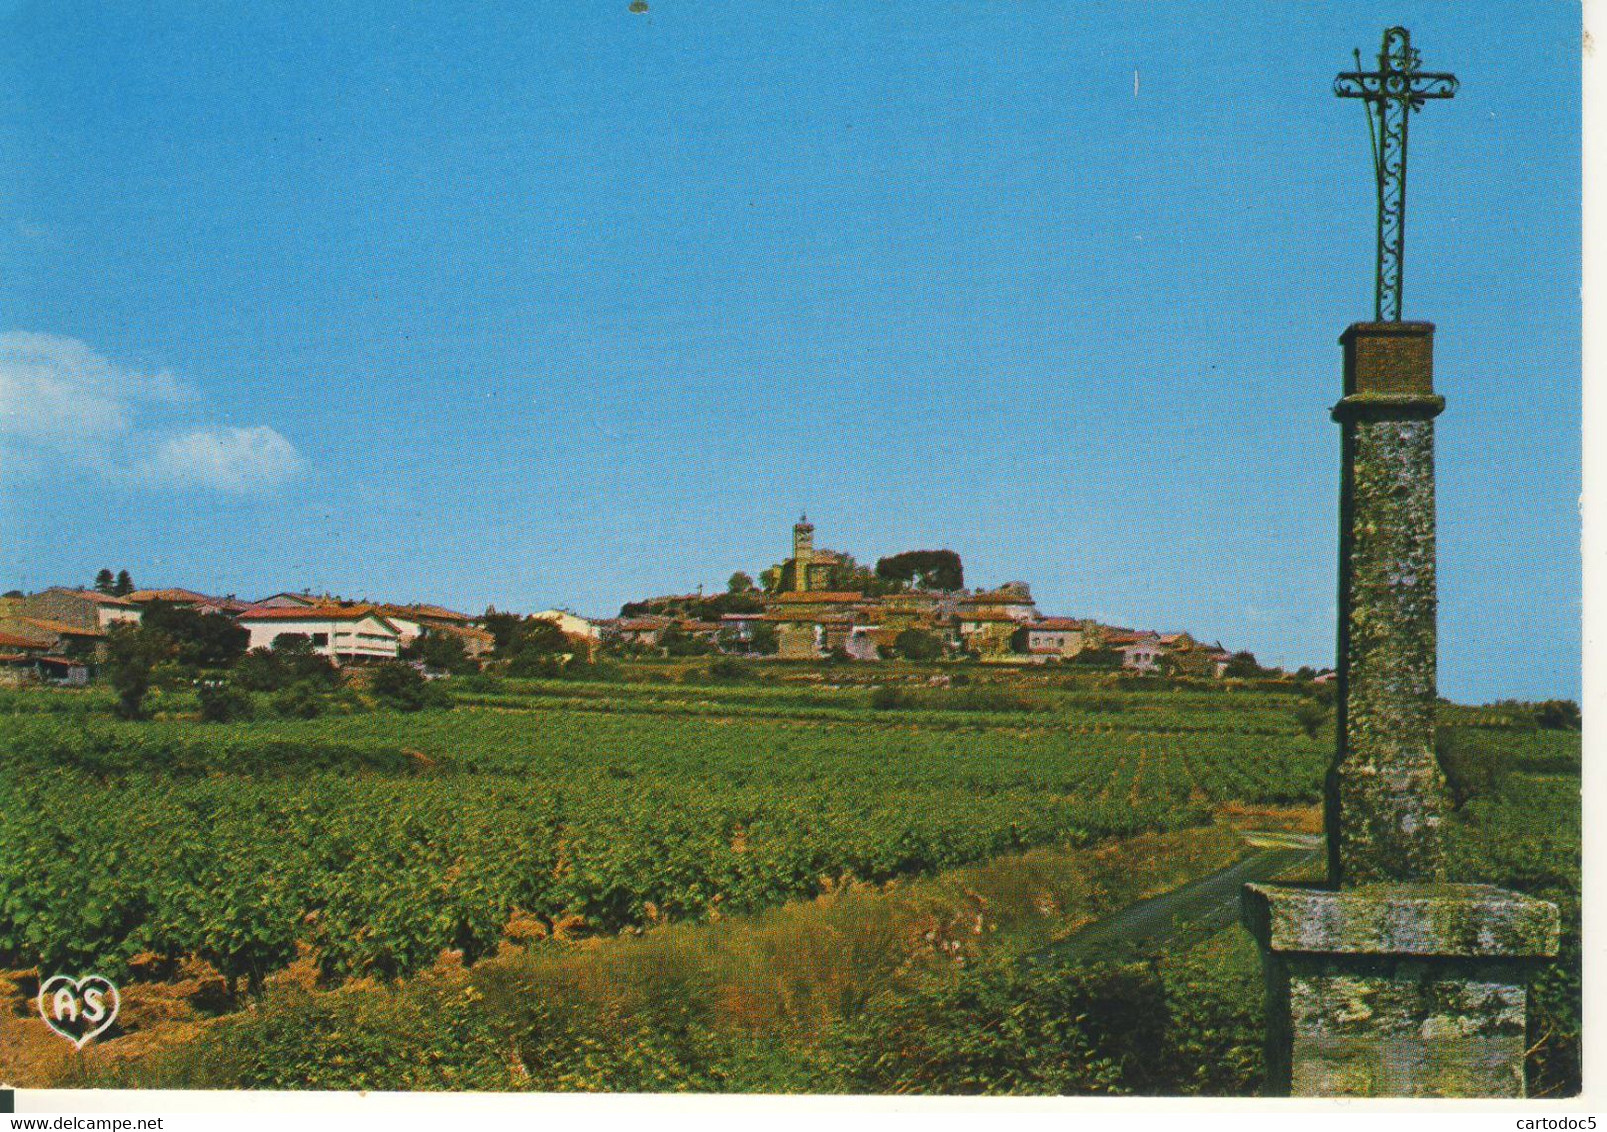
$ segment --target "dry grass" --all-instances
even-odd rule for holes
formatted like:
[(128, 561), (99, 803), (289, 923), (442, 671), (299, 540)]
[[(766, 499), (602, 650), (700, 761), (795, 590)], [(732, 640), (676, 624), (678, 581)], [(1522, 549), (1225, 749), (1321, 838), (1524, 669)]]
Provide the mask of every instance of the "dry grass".
[(927, 879), (879, 886), (851, 881), (824, 883), (820, 896), (757, 916), (702, 924), (668, 925), (638, 936), (508, 949), (474, 967), (473, 980), (492, 1003), (504, 995), (537, 998), (601, 1016), (630, 1017), (634, 1010), (669, 993), (695, 1004), (703, 1021), (716, 1028), (807, 1033), (853, 1014), (869, 996), (926, 971), (971, 963), (985, 950), (1002, 947), (1023, 951), (1069, 935), (1093, 919), (1217, 869), (1242, 855), (1244, 845), (1230, 828), (1215, 828), (1142, 836), (1091, 850), (1038, 849)]

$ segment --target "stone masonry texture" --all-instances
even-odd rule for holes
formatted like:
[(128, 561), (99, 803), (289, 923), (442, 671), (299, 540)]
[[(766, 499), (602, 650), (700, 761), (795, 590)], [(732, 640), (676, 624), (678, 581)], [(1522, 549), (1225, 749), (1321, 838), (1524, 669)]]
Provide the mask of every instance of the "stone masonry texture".
[(1267, 1091), (1278, 1096), (1523, 1096), (1527, 962), (1556, 952), (1560, 920), (1555, 905), (1488, 886), (1389, 884), (1338, 890), (1269, 885), (1248, 885), (1243, 906), (1245, 922), (1262, 948), (1268, 991)]
[(1337, 885), (1383, 880), (1433, 881), (1442, 877), (1445, 792), (1434, 751), (1436, 696), (1436, 634), (1434, 418), (1443, 404), (1432, 392), (1432, 326), (1426, 323), (1356, 324), (1344, 335), (1347, 395), (1333, 411), (1343, 428), (1340, 567), (1339, 714), (1340, 749), (1327, 788), (1331, 880)]

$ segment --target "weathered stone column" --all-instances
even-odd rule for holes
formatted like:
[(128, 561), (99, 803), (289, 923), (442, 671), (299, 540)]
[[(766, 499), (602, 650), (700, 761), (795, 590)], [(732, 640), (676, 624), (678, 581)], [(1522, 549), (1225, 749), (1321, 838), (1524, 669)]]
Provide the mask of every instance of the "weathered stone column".
[(1326, 795), (1330, 882), (1335, 885), (1380, 880), (1437, 880), (1443, 877), (1442, 823), (1446, 798), (1434, 751), (1437, 651), (1436, 630), (1434, 420), (1445, 404), (1432, 388), (1433, 324), (1418, 322), (1354, 323), (1344, 334), (1344, 397), (1331, 412), (1342, 427), (1338, 656), (1339, 756), (1329, 774)]
[(1375, 321), (1353, 325), (1344, 333), (1345, 395), (1332, 412), (1344, 431), (1341, 503), (1338, 750), (1325, 789), (1330, 872), (1325, 886), (1247, 885), (1242, 902), (1243, 919), (1261, 947), (1267, 987), (1267, 1093), (1279, 1096), (1522, 1096), (1529, 964), (1557, 952), (1559, 921), (1555, 905), (1487, 886), (1445, 884), (1442, 829), (1448, 803), (1434, 753), (1436, 694), (1436, 615), (1433, 421), (1445, 404), (1432, 387), (1432, 324)]

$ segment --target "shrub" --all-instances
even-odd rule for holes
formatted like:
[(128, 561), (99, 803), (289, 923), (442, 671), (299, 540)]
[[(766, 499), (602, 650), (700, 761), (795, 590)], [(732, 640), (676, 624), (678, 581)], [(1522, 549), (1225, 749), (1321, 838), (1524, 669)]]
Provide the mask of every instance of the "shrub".
[(898, 633), (894, 642), (894, 650), (904, 659), (917, 662), (934, 660), (942, 656), (944, 649), (942, 640), (934, 634), (911, 628)]
[(271, 692), (280, 690), (287, 681), (287, 673), (281, 657), (270, 649), (258, 647), (250, 650), (239, 658), (233, 668), (232, 680), (238, 687), (250, 691)]
[(1144, 965), (1040, 968), (977, 967), (911, 995), (883, 994), (874, 998), (853, 1022), (854, 1035), (846, 1039), (846, 1059), (853, 1090), (879, 1093), (1073, 1095), (1153, 1092), (1151, 1071), (1165, 1031), (1166, 1004), (1160, 979)]
[(1330, 715), (1324, 705), (1313, 700), (1306, 700), (1299, 704), (1294, 711), (1294, 717), (1297, 724), (1307, 737), (1316, 738), (1328, 720)]
[(305, 682), (298, 682), (282, 689), (273, 696), (271, 705), (275, 713), (286, 718), (312, 719), (322, 714), (323, 704), (315, 688)]
[(306, 681), (326, 687), (333, 687), (339, 683), (340, 675), (338, 670), (327, 656), (317, 651), (310, 638), (303, 634), (281, 634), (273, 640), (272, 652), (279, 656), (288, 680)]
[(251, 719), (254, 714), (254, 702), (250, 693), (244, 689), (227, 685), (203, 684), (197, 692), (200, 708), (201, 721), (222, 723)]
[(707, 674), (710, 679), (723, 682), (734, 682), (746, 679), (751, 675), (749, 668), (734, 659), (728, 657), (715, 660), (707, 669)]
[(1456, 807), (1460, 808), (1473, 798), (1499, 796), (1505, 785), (1511, 767), (1502, 752), (1490, 742), (1487, 737), (1472, 729), (1460, 728), (1439, 728), (1435, 737), (1435, 753)]
[(437, 687), (409, 664), (394, 662), (379, 665), (374, 671), (369, 690), (382, 705), (398, 710), (411, 712), (429, 708), (451, 707), (450, 697), (444, 690)]
[(1015, 712), (1040, 710), (1042, 706), (1023, 696), (1002, 688), (984, 687), (971, 687), (964, 690), (943, 696), (939, 706), (953, 710), (976, 712)]
[(484, 673), (473, 673), (462, 677), (454, 682), (456, 687), (465, 693), (486, 694), (495, 694), (503, 691), (503, 681), (498, 677)]
[(873, 690), (870, 699), (870, 704), (873, 709), (880, 710), (889, 710), (903, 708), (909, 705), (909, 698), (903, 690), (893, 685), (880, 685)]
[(1540, 728), (1554, 730), (1580, 730), (1582, 726), (1582, 716), (1580, 706), (1572, 700), (1552, 700), (1539, 704), (1535, 711), (1535, 722)]

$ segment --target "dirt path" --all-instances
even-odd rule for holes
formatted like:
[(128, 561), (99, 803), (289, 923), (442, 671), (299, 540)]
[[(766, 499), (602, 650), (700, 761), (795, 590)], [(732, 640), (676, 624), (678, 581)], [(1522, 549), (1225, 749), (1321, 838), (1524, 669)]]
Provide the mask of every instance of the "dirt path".
[(1317, 836), (1281, 833), (1246, 833), (1253, 852), (1231, 866), (1157, 896), (1135, 903), (1027, 957), (1028, 964), (1115, 962), (1126, 962), (1147, 958), (1174, 937), (1186, 934), (1197, 938), (1231, 925), (1237, 918), (1239, 892), (1244, 884), (1269, 880), (1314, 860), (1321, 853), (1322, 841)]

